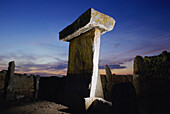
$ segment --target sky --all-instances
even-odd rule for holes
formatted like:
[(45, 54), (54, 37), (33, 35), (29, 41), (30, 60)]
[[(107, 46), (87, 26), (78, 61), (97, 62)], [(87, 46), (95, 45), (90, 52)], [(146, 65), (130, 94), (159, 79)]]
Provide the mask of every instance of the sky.
[(67, 67), (69, 48), (69, 42), (59, 41), (59, 32), (74, 21), (83, 13), (90, 8), (94, 8), (96, 10), (114, 18), (116, 22), (115, 26), (113, 30), (102, 35), (101, 37), (100, 58), (99, 62), (100, 74), (105, 74), (104, 66), (108, 64), (114, 74), (133, 74), (133, 60), (136, 55), (147, 56), (159, 55), (164, 50), (170, 51), (170, 0), (60, 0), (62, 1), (56, 0), (0, 0), (0, 70), (7, 69), (9, 61), (15, 61), (16, 67), (15, 72), (17, 73), (38, 74), (42, 76), (59, 76), (67, 74)]

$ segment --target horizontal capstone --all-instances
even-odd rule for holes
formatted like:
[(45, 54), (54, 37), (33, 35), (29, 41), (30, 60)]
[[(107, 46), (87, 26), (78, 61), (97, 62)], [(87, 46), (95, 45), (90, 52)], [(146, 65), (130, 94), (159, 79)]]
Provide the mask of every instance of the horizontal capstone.
[(59, 33), (59, 39), (63, 41), (69, 41), (83, 33), (84, 33), (94, 28), (98, 28), (101, 32), (101, 34), (105, 33), (107, 31), (111, 31), (113, 29), (115, 22), (115, 20), (111, 17), (97, 11), (92, 8), (89, 9), (84, 13), (76, 20), (70, 25), (68, 26), (60, 32)]

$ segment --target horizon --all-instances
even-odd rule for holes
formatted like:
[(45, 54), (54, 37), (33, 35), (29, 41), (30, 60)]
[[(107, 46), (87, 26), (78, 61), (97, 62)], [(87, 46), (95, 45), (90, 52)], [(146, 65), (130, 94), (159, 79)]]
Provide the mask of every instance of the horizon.
[[(54, 74), (54, 75), (50, 75), (49, 73), (48, 75), (41, 75), (41, 73), (35, 73), (35, 74), (32, 73), (28, 73), (28, 74), (24, 72), (15, 72), (15, 69), (14, 72), (15, 74), (26, 74), (26, 75), (40, 75), (40, 77), (64, 77), (64, 76), (67, 76), (67, 71), (66, 74), (59, 74), (59, 75)], [(100, 72), (100, 75), (106, 75), (106, 73), (105, 73), (105, 66), (103, 67), (103, 66), (99, 66), (99, 69), (103, 71), (99, 71)], [(118, 73), (118, 74), (114, 73), (111, 71), (111, 73), (116, 75), (124, 75), (127, 76), (127, 75), (133, 75), (133, 72), (132, 72), (132, 74), (120, 74)], [(144, 57), (153, 57), (153, 56), (158, 56), (158, 55), (153, 55), (153, 56), (143, 56), (143, 59)], [(8, 68), (8, 64), (7, 64), (7, 68), (6, 69), (1, 69), (0, 71), (5, 70), (7, 71), (8, 69), (7, 69)], [(167, 51), (167, 53), (170, 53), (170, 52)], [(159, 55), (162, 54), (162, 52)], [(137, 56), (140, 56), (140, 55), (137, 55)], [(133, 68), (131, 69), (133, 71)], [(164, 50), (165, 52), (166, 50)], [(132, 63), (134, 62), (132, 61)], [(102, 67), (101, 69), (100, 67)], [(11, 61), (10, 61), (11, 62)], [(15, 62), (15, 61), (14, 61)], [(133, 66), (132, 66), (133, 67)]]
[(79, 1), (75, 0), (71, 1), (64, 1), (46, 0), (38, 1), (31, 0), (27, 1), (17, 0), (2, 0), (0, 3), (0, 40), (1, 38), (0, 47), (0, 70), (7, 69), (9, 61), (15, 61), (16, 67), (15, 73), (38, 74), (41, 76), (49, 76), (66, 75), (67, 71), (68, 54), (69, 44), (68, 42), (59, 41), (59, 32), (67, 26), (74, 22), (80, 15), (90, 8), (93, 8), (98, 11), (106, 14), (114, 18), (116, 22), (114, 29), (101, 36), (100, 58), (99, 62), (100, 74), (105, 74), (104, 66), (107, 64), (110, 68), (113, 74), (122, 75), (133, 74), (133, 59), (138, 55), (143, 56), (151, 56), (161, 54), (162, 51), (170, 52), (170, 20), (169, 22), (170, 14), (170, 1), (164, 1), (154, 0), (146, 1), (148, 0), (138, 1), (133, 0), (125, 1), (127, 0), (115, 1), (107, 0), (103, 2), (102, 0), (93, 0)]

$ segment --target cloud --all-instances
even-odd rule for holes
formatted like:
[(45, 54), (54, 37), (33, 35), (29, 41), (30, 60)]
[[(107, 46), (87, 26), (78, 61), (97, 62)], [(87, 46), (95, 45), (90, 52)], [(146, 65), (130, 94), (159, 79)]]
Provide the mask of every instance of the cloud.
[(157, 55), (158, 54), (165, 50), (170, 51), (170, 34), (166, 34), (164, 35), (160, 35), (153, 38), (151, 36), (150, 40), (143, 39), (139, 38), (138, 40), (133, 37), (131, 37), (135, 39), (135, 41), (128, 41), (126, 42), (130, 45), (126, 45), (129, 47), (123, 46), (123, 42), (121, 42), (122, 44), (121, 51), (116, 49), (112, 49), (114, 50), (108, 52), (107, 50), (101, 57), (101, 61), (100, 59), (101, 64), (107, 64), (114, 63), (114, 64), (118, 62), (127, 62), (123, 60), (125, 60), (129, 58), (131, 59), (129, 60), (133, 60), (136, 55), (147, 56), (153, 56), (153, 54)]
[(7, 53), (3, 55), (0, 55), (0, 61), (4, 63), (6, 63), (12, 60), (17, 61), (15, 60), (24, 61), (34, 61), (38, 58), (32, 55), (25, 54), (19, 53)]
[(39, 42), (34, 44), (35, 45), (49, 50), (54, 50), (55, 51), (59, 49), (61, 50), (65, 50), (67, 46), (68, 45), (61, 45), (60, 42), (55, 43), (57, 44), (47, 43), (43, 43)]
[(122, 58), (114, 59), (114, 56), (113, 59), (104, 59), (99, 61), (99, 67), (101, 65), (102, 66), (106, 64), (111, 64), (112, 62), (112, 65), (118, 65), (125, 64), (127, 62), (133, 61), (134, 59), (134, 57), (126, 58)]
[(133, 61), (134, 59), (134, 57), (130, 57), (132, 58), (123, 58), (118, 60), (112, 63), (117, 64), (123, 64), (127, 62)]
[(120, 46), (120, 43), (116, 43), (114, 46), (114, 48), (116, 48)]
[(170, 47), (169, 44), (166, 44), (162, 45), (156, 48), (150, 49), (146, 51), (141, 53), (140, 55), (147, 55), (155, 53), (162, 53), (160, 52), (167, 50), (165, 51), (170, 51)]
[(5, 59), (9, 59), (11, 57), (8, 56), (0, 55), (0, 61), (3, 61)]
[(23, 73), (25, 72), (31, 74), (40, 74), (44, 73), (49, 74), (47, 73), (51, 74), (55, 75), (53, 74), (61, 75), (66, 74), (67, 63), (68, 62), (63, 60), (57, 59), (58, 61), (54, 63), (38, 64), (39, 63), (29, 62), (25, 63), (21, 63), (18, 65), (16, 65), (16, 70), (14, 71)]
[(63, 63), (59, 64), (55, 66), (49, 67), (51, 68), (46, 68), (47, 70), (50, 69), (55, 69), (59, 70), (67, 68), (68, 63), (67, 65), (67, 63)]
[(39, 55), (24, 53), (19, 51), (15, 53), (5, 53), (7, 54), (0, 55), (0, 70), (7, 69), (9, 60), (10, 61), (15, 61), (15, 66), (16, 64), (15, 71), (16, 73), (20, 73), (35, 74), (40, 74), (45, 75), (49, 74), (54, 75), (61, 75), (66, 74), (67, 62), (66, 60), (63, 60), (63, 58), (55, 57), (48, 55)]
[[(118, 65), (108, 65), (110, 69), (121, 69), (128, 68), (126, 66), (122, 66), (117, 64)], [(105, 69), (105, 65), (101, 66), (99, 66), (99, 69)]]

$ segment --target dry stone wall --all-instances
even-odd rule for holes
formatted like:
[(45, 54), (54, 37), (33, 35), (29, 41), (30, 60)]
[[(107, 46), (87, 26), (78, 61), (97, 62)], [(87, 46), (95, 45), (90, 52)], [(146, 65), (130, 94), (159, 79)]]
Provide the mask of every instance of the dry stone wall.
[(104, 97), (106, 100), (111, 101), (111, 97), (112, 87), (116, 84), (124, 83), (128, 82), (133, 83), (133, 76), (131, 75), (118, 75), (112, 74), (110, 78), (111, 79), (109, 83), (106, 77), (108, 76), (104, 75), (101, 75), (101, 80), (103, 89)]
[(163, 51), (160, 55), (147, 57), (136, 56), (134, 60), (134, 66), (133, 83), (136, 89), (136, 91), (138, 98), (139, 110), (142, 110), (143, 113), (158, 113), (159, 111), (162, 113), (166, 112), (165, 113), (169, 112), (169, 107), (168, 107), (170, 104), (169, 100), (170, 92), (170, 53), (166, 52), (168, 51)]
[(140, 56), (136, 56), (134, 60), (134, 76), (141, 77), (145, 79), (170, 79), (170, 53), (166, 52), (168, 51), (163, 51), (162, 54), (155, 56), (149, 56), (151, 57), (146, 56), (143, 58)]
[(38, 81), (40, 80), (36, 80), (40, 77), (38, 76), (32, 76), (34, 75), (29, 76), (25, 75), (27, 76), (23, 75), (24, 76), (13, 75), (15, 76), (10, 78), (7, 90), (7, 100), (19, 99), (25, 97), (37, 97), (37, 91), (38, 89), (36, 85), (38, 85)]
[(9, 62), (9, 66), (7, 71), (5, 70), (0, 71), (0, 95), (1, 101), (4, 100), (11, 100), (23, 98), (28, 97), (32, 97), (37, 98), (39, 86), (39, 82), (40, 76), (38, 75), (32, 75), (20, 74), (14, 73), (15, 68), (15, 64), (13, 60), (12, 62)]
[(108, 65), (105, 66), (106, 75), (101, 75), (101, 80), (104, 94), (104, 98), (109, 101), (111, 101), (111, 99), (112, 89), (115, 84), (125, 83), (128, 82), (133, 83), (133, 76), (131, 75), (118, 75), (112, 74), (112, 73)]
[[(160, 84), (159, 81), (168, 80), (170, 79), (170, 53), (166, 52), (168, 51), (163, 51), (162, 54), (155, 56), (151, 56), (149, 57), (145, 56), (144, 58), (140, 56), (136, 56), (134, 60), (134, 67), (133, 82), (136, 88), (136, 89), (137, 94), (141, 94), (139, 93), (146, 91), (146, 88), (149, 88), (153, 85), (151, 84), (157, 83), (158, 85)], [(153, 87), (155, 87), (154, 84)], [(151, 83), (152, 82), (154, 83)]]
[(170, 79), (170, 53), (167, 53), (167, 51), (163, 51), (162, 54), (158, 55), (159, 56), (144, 57), (144, 61), (145, 71), (144, 76), (145, 74), (145, 78), (152, 79)]
[(7, 72), (6, 70), (2, 70), (1, 72), (0, 70), (0, 101), (4, 100), (3, 99), (3, 96), (5, 84), (5, 79)]

